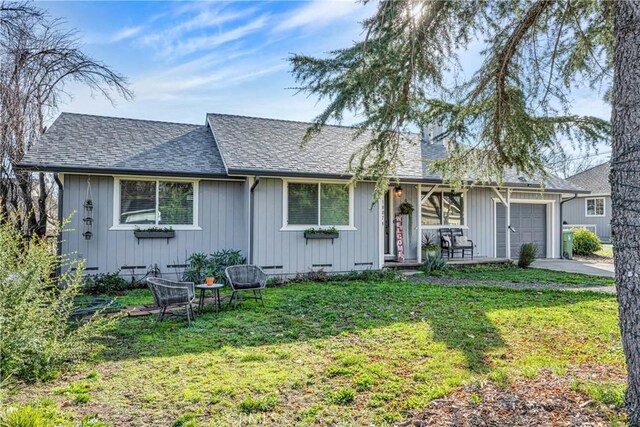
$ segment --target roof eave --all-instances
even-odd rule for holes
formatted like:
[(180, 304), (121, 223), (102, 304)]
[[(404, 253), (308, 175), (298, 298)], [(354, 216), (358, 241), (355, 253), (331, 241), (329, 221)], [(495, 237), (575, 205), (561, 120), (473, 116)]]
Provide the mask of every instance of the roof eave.
[(147, 170), (134, 169), (114, 168), (91, 168), (45, 165), (22, 163), (17, 165), (17, 169), (28, 170), (36, 172), (49, 172), (68, 173), (91, 174), (114, 175), (154, 176), (171, 177), (198, 178), (222, 178), (234, 180), (241, 180), (241, 177), (233, 177), (223, 173), (190, 172), (178, 171), (169, 171)]

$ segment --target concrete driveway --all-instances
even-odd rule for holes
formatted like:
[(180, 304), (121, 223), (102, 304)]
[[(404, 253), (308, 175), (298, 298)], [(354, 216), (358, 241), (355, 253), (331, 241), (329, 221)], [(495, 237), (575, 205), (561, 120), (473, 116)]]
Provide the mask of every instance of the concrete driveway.
[(537, 259), (532, 265), (532, 267), (564, 272), (585, 274), (597, 276), (610, 277), (614, 277), (614, 265), (611, 263), (605, 263), (559, 259)]

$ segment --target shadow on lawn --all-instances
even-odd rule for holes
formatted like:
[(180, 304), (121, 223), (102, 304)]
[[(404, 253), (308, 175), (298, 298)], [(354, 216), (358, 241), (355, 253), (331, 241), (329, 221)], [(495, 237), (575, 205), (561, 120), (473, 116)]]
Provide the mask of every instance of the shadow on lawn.
[(225, 346), (238, 347), (257, 346), (320, 339), (347, 333), (366, 334), (366, 331), (399, 323), (409, 323), (431, 329), (434, 341), (463, 352), (468, 370), (479, 373), (488, 370), (485, 360), (488, 352), (506, 347), (497, 327), (486, 315), (487, 311), (533, 307), (554, 307), (592, 300), (611, 299), (611, 296), (587, 292), (517, 291), (494, 288), (448, 288), (424, 284), (406, 283), (293, 284), (266, 291), (266, 309), (247, 301), (237, 309), (226, 309), (219, 313), (203, 313), (189, 329), (183, 319), (168, 319), (153, 328), (154, 318), (122, 319), (113, 338), (108, 340), (102, 358), (112, 360), (145, 357), (167, 357), (190, 353), (194, 354), (216, 350)]

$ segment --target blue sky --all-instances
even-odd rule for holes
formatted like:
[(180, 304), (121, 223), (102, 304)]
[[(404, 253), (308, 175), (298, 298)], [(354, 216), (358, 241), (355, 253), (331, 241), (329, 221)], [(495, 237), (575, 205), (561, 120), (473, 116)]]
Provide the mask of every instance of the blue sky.
[(77, 28), (87, 52), (128, 77), (135, 93), (134, 102), (119, 101), (115, 108), (101, 97), (92, 97), (89, 91), (79, 86), (69, 86), (73, 97), (62, 109), (68, 111), (195, 123), (203, 123), (206, 111), (305, 120), (311, 120), (319, 109), (315, 101), (290, 89), (294, 84), (286, 58), (292, 53), (320, 55), (330, 50), (346, 46), (362, 35), (359, 23), (372, 9), (350, 1), (276, 2), (242, 2), (46, 2), (38, 4), (48, 9), (53, 16), (64, 17), (68, 22), (68, 26)]
[[(70, 85), (67, 89), (72, 97), (62, 107), (62, 111), (203, 124), (206, 111), (308, 121), (314, 118), (323, 105), (301, 93), (296, 96), (287, 58), (291, 53), (321, 55), (331, 50), (347, 46), (362, 36), (360, 22), (373, 13), (374, 3), (365, 6), (350, 0), (312, 0), (305, 1), (171, 2), (41, 2), (36, 4), (50, 11), (52, 16), (66, 19), (68, 28), (76, 28), (87, 52), (129, 78), (136, 97), (132, 102), (117, 100), (116, 106), (78, 85)], [(583, 90), (575, 94), (574, 112), (609, 118), (611, 108), (602, 102), (602, 94)], [(481, 62), (476, 52), (462, 56), (462, 66), (471, 73)], [(608, 153), (608, 148), (603, 146), (599, 152)]]

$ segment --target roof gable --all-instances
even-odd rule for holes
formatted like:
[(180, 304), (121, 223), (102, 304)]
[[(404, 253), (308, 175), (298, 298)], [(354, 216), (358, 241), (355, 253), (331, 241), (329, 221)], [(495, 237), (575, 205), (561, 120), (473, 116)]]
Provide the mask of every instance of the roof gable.
[(610, 161), (605, 163), (595, 166), (582, 172), (567, 178), (568, 181), (577, 186), (590, 191), (594, 194), (611, 195), (611, 188), (609, 182)]
[(186, 124), (89, 115), (70, 113), (62, 113), (45, 133), (37, 145), (26, 155), (21, 163), (21, 167), (48, 170), (83, 170), (95, 172), (148, 173), (188, 175), (227, 175), (222, 159), (210, 131), (203, 125)]

